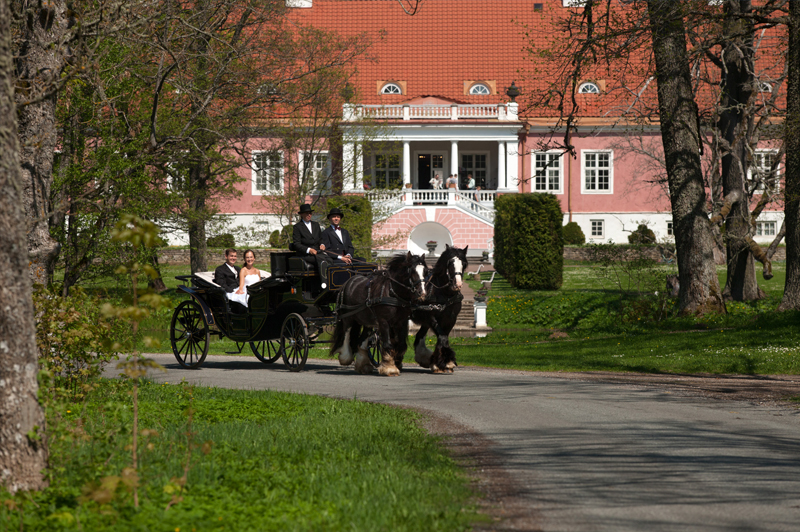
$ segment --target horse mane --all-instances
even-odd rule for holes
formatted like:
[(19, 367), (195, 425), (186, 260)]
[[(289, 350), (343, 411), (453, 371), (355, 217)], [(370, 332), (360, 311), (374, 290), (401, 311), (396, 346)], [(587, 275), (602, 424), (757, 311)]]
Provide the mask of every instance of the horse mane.
[(408, 257), (406, 253), (401, 253), (393, 256), (386, 264), (386, 269), (390, 271), (397, 271), (402, 270), (406, 266), (410, 264), (408, 261)]
[[(449, 262), (453, 257), (457, 256), (461, 259), (462, 249), (454, 247), (449, 247), (440, 257), (437, 261), (433, 269), (432, 275), (433, 279), (442, 275), (447, 275), (447, 267)], [(465, 271), (467, 264), (467, 259), (465, 253), (462, 259), (464, 268)]]

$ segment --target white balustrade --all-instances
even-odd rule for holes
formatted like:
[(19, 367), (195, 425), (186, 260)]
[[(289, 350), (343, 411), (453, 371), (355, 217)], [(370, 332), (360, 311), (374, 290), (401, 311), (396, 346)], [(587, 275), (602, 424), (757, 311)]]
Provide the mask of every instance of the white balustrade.
[(405, 105), (360, 105), (355, 108), (349, 105), (345, 106), (343, 117), (345, 121), (355, 121), (361, 118), (384, 120), (448, 120), (471, 119), (493, 119), (501, 121), (517, 121), (516, 107), (511, 104), (470, 104), (448, 105)]

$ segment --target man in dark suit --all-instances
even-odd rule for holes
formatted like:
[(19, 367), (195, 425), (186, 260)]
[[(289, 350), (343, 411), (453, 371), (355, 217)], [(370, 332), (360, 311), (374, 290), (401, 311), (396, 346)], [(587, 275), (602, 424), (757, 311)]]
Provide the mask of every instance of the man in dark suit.
[(310, 204), (302, 204), (299, 210), (301, 221), (294, 225), (293, 230), (293, 248), (297, 255), (306, 262), (311, 264), (315, 264), (321, 278), (321, 289), (327, 288), (327, 271), (329, 262), (324, 253), (320, 253), (325, 250), (325, 246), (322, 242), (321, 237), (322, 231), (319, 224), (311, 219), (314, 212)]
[(229, 248), (225, 250), (225, 258), (226, 262), (222, 265), (217, 267), (214, 273), (214, 282), (222, 287), (226, 292), (230, 293), (237, 289), (239, 285), (239, 274), (240, 268), (234, 265), (237, 259), (237, 251)]
[(321, 240), (324, 245), (326, 250), (331, 257), (336, 254), (335, 264), (344, 264), (348, 265), (352, 264), (353, 256), (355, 252), (349, 232), (340, 226), (340, 222), (344, 216), (343, 212), (338, 208), (332, 208), (327, 217), (332, 224), (322, 232)]

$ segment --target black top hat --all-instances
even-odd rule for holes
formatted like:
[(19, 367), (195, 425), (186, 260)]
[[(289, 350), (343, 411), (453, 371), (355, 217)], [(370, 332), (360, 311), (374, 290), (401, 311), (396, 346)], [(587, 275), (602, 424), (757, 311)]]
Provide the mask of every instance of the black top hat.
[(344, 217), (344, 213), (338, 208), (334, 207), (330, 211), (327, 216), (328, 220), (332, 216), (337, 215), (343, 218)]
[(313, 213), (314, 212), (310, 204), (302, 204), (299, 210), (299, 214), (309, 213)]

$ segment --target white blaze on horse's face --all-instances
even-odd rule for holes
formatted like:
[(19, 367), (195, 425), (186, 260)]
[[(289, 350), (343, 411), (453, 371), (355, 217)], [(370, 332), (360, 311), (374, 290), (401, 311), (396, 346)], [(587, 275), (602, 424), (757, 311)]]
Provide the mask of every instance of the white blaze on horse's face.
[(418, 264), (415, 269), (421, 282), (420, 286), (421, 290), (421, 298), (425, 299), (425, 277), (424, 273), (425, 269), (425, 265), (421, 264)]
[(463, 264), (460, 258), (455, 257), (452, 261), (454, 269), (454, 276), (456, 287), (460, 290), (462, 286), (463, 280), (462, 282), (463, 272)]

